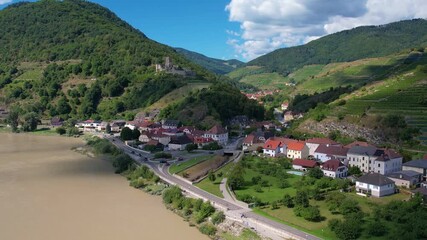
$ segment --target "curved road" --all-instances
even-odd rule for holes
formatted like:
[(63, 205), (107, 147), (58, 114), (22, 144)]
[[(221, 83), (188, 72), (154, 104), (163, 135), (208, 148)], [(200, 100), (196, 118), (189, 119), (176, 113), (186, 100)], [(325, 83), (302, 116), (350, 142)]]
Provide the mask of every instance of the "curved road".
[[(115, 145), (121, 149), (136, 161), (137, 163), (146, 165), (152, 169), (161, 179), (173, 185), (177, 185), (184, 191), (203, 199), (211, 202), (215, 207), (222, 207), (226, 215), (234, 219), (238, 219), (246, 225), (264, 235), (273, 239), (280, 239), (291, 238), (298, 239), (319, 240), (320, 238), (314, 236), (289, 226), (277, 222), (256, 214), (252, 212), (250, 208), (245, 208), (236, 204), (232, 201), (220, 198), (197, 187), (179, 178), (172, 176), (168, 171), (168, 167), (164, 164), (160, 164), (149, 161), (145, 161), (141, 160), (145, 157), (149, 159), (153, 156), (129, 147), (119, 140), (113, 140), (110, 138), (106, 138), (109, 140)], [(141, 157), (134, 154), (135, 150), (136, 151), (143, 156)]]

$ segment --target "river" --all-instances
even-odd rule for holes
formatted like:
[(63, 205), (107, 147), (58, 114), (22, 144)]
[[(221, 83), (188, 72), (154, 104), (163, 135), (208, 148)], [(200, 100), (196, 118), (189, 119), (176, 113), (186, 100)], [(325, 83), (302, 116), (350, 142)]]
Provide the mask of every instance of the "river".
[(128, 239), (208, 239), (195, 228), (191, 227), (181, 218), (165, 208), (160, 197), (150, 195), (130, 187), (126, 179), (119, 175), (115, 175), (110, 163), (99, 158), (91, 158), (75, 152), (70, 148), (83, 145), (82, 140), (73, 138), (1, 133), (0, 138), (0, 239), (15, 240), (50, 240), (101, 239), (105, 240)]

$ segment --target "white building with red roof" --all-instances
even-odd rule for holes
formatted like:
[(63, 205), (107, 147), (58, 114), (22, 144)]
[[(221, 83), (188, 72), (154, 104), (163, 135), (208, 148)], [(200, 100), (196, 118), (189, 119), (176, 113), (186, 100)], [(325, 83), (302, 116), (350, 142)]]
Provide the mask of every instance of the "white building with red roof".
[(325, 162), (321, 165), (321, 170), (323, 171), (324, 175), (325, 176), (333, 178), (344, 178), (346, 177), (348, 173), (348, 169), (341, 161), (336, 159), (332, 159)]
[(306, 145), (304, 141), (299, 141), (293, 140), (287, 144), (287, 149), (286, 154), (288, 158), (295, 159), (299, 158), (299, 159), (303, 158), (307, 158), (309, 155), (309, 149)]
[(275, 157), (280, 153), (282, 152), (282, 148), (283, 144), (280, 140), (272, 138), (269, 138), (265, 143), (263, 147), (263, 153), (271, 157)]
[(226, 145), (228, 141), (228, 131), (222, 127), (218, 125), (216, 125), (211, 128), (211, 129), (204, 133), (203, 137), (208, 138), (210, 138), (217, 142), (221, 145)]

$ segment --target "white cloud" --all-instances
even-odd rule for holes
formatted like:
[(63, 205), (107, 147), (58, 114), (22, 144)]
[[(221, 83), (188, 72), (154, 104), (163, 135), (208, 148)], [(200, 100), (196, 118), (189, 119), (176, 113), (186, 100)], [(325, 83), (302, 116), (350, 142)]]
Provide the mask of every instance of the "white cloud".
[(12, 0), (0, 0), (0, 5), (1, 5), (12, 2)]
[(427, 18), (427, 0), (421, 0), (309, 0), (233, 0), (225, 7), (229, 14), (229, 21), (240, 22), (241, 33), (227, 31), (230, 37), (228, 44), (234, 47), (236, 53), (248, 60), (255, 58), (279, 48), (303, 44), (316, 39), (327, 34), (364, 25), (377, 25), (405, 19), (422, 18)]

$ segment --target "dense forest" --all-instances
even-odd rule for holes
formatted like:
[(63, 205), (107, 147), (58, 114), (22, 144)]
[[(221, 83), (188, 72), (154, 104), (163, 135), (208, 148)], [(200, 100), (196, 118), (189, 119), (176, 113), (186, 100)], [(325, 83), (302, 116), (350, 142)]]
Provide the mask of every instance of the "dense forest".
[(244, 63), (240, 61), (235, 59), (229, 60), (223, 60), (212, 58), (210, 58), (204, 55), (191, 51), (181, 48), (176, 48), (176, 51), (181, 54), (186, 58), (191, 61), (217, 74), (226, 74), (244, 65)]
[(344, 62), (373, 57), (386, 56), (409, 48), (418, 47), (424, 47), (427, 42), (427, 20), (421, 19), (416, 19), (397, 22), (379, 26), (366, 26), (340, 32), (323, 37), (304, 45), (295, 47), (280, 49), (251, 61), (246, 65), (253, 66), (265, 66), (269, 71), (276, 72), (286, 75), (306, 65), (315, 64), (326, 64), (334, 62)]

